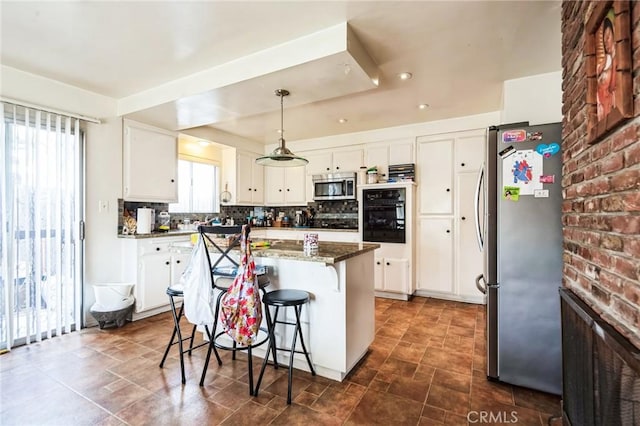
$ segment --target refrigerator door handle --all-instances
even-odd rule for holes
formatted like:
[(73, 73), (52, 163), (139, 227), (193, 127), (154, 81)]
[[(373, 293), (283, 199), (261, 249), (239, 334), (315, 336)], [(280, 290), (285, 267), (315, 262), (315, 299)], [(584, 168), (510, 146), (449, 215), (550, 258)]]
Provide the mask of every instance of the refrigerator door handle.
[[(487, 288), (485, 279), (483, 274), (481, 274), (476, 277), (475, 282), (477, 288), (481, 293), (486, 294), (487, 294)], [(483, 285), (480, 283), (481, 279), (484, 283), (484, 285)]]
[(482, 252), (484, 244), (481, 227), (480, 220), (480, 199), (481, 191), (484, 179), (484, 174), (485, 164), (483, 164), (478, 175), (478, 178), (475, 192), (474, 201), (475, 218), (476, 226), (476, 236), (480, 251)]

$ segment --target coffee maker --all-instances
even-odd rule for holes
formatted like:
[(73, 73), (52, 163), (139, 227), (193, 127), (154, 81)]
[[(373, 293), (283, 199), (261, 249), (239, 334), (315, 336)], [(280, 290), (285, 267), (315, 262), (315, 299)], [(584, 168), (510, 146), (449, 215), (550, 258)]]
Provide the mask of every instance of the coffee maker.
[(298, 210), (294, 213), (296, 213), (294, 224), (295, 227), (304, 227), (308, 226), (307, 215), (306, 211), (300, 210)]

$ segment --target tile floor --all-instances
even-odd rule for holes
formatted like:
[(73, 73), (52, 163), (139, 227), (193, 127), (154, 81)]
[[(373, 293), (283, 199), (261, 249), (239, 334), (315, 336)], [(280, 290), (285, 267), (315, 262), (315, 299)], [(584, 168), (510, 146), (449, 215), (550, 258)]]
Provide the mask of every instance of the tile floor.
[[(163, 370), (158, 366), (172, 327), (171, 316), (164, 314), (131, 323), (119, 329), (101, 330), (97, 327), (19, 348), (0, 356), (0, 422), (4, 425), (193, 425), (200, 424), (247, 425), (251, 424), (290, 425), (393, 425), (488, 424), (547, 425), (548, 418), (561, 412), (559, 397), (507, 385), (488, 382), (485, 376), (485, 314), (481, 306), (418, 297), (409, 302), (376, 299), (376, 337), (367, 356), (342, 383), (295, 370), (292, 406), (286, 406), (287, 379), (285, 370), (268, 368), (258, 397), (249, 397), (246, 359), (231, 360), (229, 352), (222, 352), (223, 367), (211, 362), (204, 387), (198, 385), (206, 349), (199, 349), (186, 361), (187, 385), (182, 385), (177, 354), (173, 351)], [(261, 363), (255, 361), (256, 376)]]

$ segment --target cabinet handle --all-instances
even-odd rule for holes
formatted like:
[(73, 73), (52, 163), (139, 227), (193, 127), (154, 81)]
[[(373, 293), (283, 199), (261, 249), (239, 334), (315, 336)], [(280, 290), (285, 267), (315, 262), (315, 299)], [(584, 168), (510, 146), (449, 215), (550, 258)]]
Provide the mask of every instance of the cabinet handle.
[(327, 167), (326, 170), (329, 171), (330, 171), (330, 168)]
[(166, 265), (170, 265), (170, 262), (168, 261), (165, 262)]
[(377, 261), (376, 264), (379, 265), (382, 263), (379, 261)]
[(251, 189), (253, 188), (248, 188), (249, 191), (253, 190)]
[(253, 189), (254, 192), (258, 191), (256, 190), (258, 189)]
[(446, 233), (450, 233), (451, 232), (448, 228), (446, 231)]
[(391, 264), (388, 262), (386, 262), (386, 265), (388, 266)]
[(156, 247), (156, 251), (160, 251), (160, 247)]
[(336, 166), (336, 170), (339, 170), (341, 168), (338, 166)]
[(466, 220), (466, 217), (462, 216), (464, 217), (461, 217), (462, 220)]
[(178, 260), (175, 262), (179, 264), (180, 262), (180, 260)]
[(282, 192), (282, 189), (279, 189), (279, 192)]
[(450, 188), (446, 188), (446, 192), (450, 192)]
[(465, 165), (465, 163), (461, 163), (461, 166), (464, 167)]
[(286, 191), (289, 192), (290, 190), (288, 187)]
[(171, 183), (174, 183), (175, 181), (175, 179), (171, 179)]

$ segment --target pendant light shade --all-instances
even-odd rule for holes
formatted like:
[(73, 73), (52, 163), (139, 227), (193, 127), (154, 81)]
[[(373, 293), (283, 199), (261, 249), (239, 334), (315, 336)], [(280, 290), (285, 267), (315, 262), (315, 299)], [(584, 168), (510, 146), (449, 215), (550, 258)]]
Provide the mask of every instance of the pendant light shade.
[(284, 134), (283, 123), (283, 100), (284, 96), (288, 96), (290, 92), (284, 89), (276, 89), (275, 94), (280, 97), (281, 111), (281, 120), (279, 144), (277, 148), (268, 155), (257, 158), (256, 163), (264, 166), (279, 167), (293, 167), (306, 165), (309, 161), (304, 158), (295, 155), (286, 147), (283, 135)]

